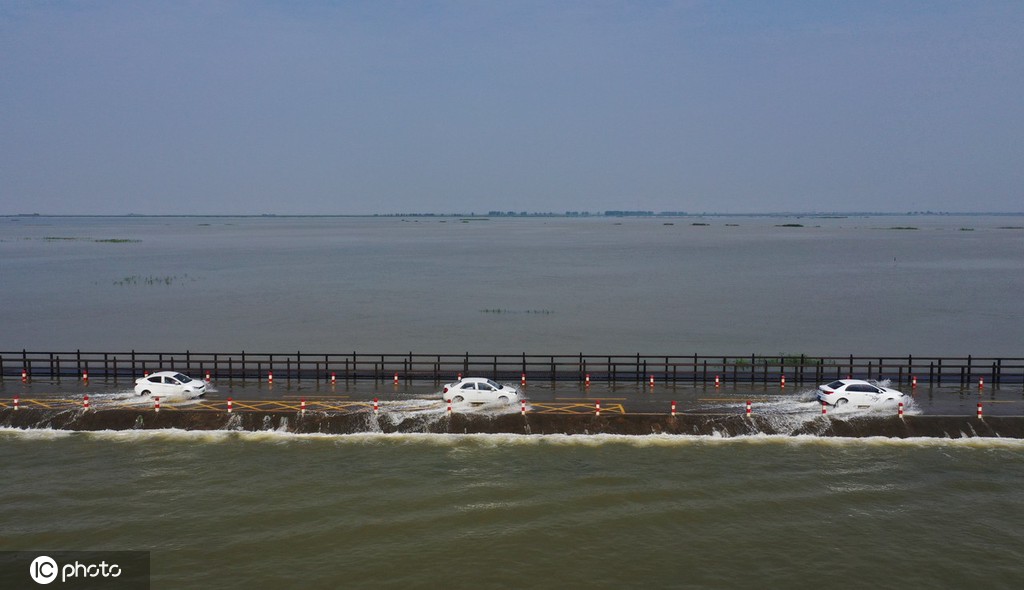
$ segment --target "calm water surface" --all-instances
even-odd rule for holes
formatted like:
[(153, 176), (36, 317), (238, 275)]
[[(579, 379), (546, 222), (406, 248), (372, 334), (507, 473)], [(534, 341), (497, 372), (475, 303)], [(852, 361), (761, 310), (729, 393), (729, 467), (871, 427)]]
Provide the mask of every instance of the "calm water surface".
[(0, 313), (2, 349), (255, 351), (473, 353), (813, 354), (1020, 356), (1020, 336), (1024, 331), (1020, 294), (1024, 291), (1024, 229), (1020, 217), (875, 217), (835, 219), (733, 218), (681, 219), (496, 219), (463, 223), (456, 219), (337, 218), (0, 218)]

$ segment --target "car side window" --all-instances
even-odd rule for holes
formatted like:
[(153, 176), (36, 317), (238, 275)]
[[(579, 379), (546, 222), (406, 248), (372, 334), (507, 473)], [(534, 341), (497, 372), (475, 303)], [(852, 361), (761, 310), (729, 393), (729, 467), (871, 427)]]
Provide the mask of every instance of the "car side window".
[(158, 376), (148, 377), (148, 381), (154, 383), (161, 383), (162, 381), (162, 377)]
[(495, 389), (490, 385), (486, 383), (482, 383), (478, 384), (478, 390), (489, 391), (494, 391)]
[(475, 389), (475, 383), (470, 382), (464, 384), (459, 388), (461, 389)]

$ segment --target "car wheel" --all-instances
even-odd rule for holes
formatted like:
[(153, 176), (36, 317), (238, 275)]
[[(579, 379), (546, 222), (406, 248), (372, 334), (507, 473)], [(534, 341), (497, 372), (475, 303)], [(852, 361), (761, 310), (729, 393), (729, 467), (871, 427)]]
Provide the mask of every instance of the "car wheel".
[(150, 395), (151, 392), (148, 390), (143, 390), (140, 395), (142, 396), (146, 396)]
[(460, 396), (456, 396), (450, 400), (454, 403), (460, 403), (464, 401), (464, 397)]
[(835, 407), (840, 407), (846, 404), (849, 401), (846, 399), (838, 399), (835, 403)]
[(509, 403), (509, 398), (506, 396), (501, 396), (497, 399), (501, 402), (507, 404)]

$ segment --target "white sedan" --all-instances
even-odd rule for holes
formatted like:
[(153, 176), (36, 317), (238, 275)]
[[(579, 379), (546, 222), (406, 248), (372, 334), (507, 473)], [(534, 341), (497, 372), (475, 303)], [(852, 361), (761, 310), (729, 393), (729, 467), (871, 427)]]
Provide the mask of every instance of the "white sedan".
[(445, 384), (441, 396), (443, 400), (457, 403), (465, 401), (472, 403), (486, 403), (495, 402), (510, 403), (520, 397), (520, 390), (513, 386), (500, 384), (490, 379), (469, 377), (453, 383)]
[(901, 401), (905, 402), (909, 401), (909, 397), (899, 391), (887, 388), (874, 381), (868, 381), (856, 379), (841, 379), (828, 384), (819, 386), (817, 394), (818, 400), (834, 406), (839, 407), (849, 403), (861, 409), (873, 407), (885, 403), (890, 402), (894, 405)]
[(161, 371), (136, 380), (134, 389), (137, 395), (153, 398), (159, 397), (163, 400), (184, 399), (190, 399), (202, 396), (206, 393), (206, 383), (201, 380), (194, 379), (181, 373), (173, 371)]

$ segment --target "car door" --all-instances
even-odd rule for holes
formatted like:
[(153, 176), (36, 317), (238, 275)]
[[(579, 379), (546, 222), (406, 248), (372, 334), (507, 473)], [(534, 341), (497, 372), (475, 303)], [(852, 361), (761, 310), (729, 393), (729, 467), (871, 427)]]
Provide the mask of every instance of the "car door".
[(183, 388), (181, 382), (170, 376), (165, 376), (163, 385), (165, 395), (176, 395), (181, 393)]
[(477, 384), (478, 394), (478, 400), (482, 402), (487, 402), (494, 401), (497, 396), (495, 387), (485, 382), (481, 382)]
[(462, 397), (466, 401), (472, 402), (477, 400), (476, 382), (465, 382), (458, 389), (456, 395)]
[(159, 375), (155, 375), (147, 377), (144, 387), (144, 391), (148, 390), (152, 396), (162, 396), (164, 390), (163, 377)]

